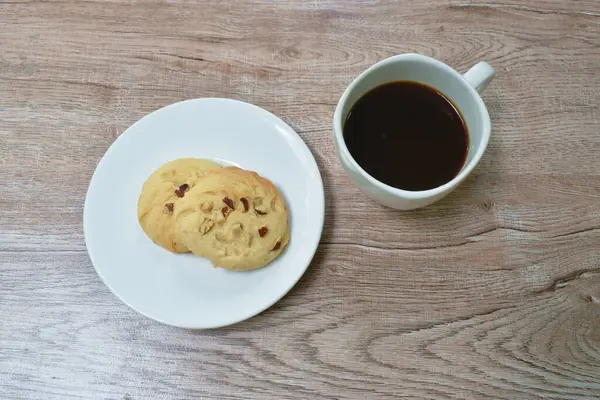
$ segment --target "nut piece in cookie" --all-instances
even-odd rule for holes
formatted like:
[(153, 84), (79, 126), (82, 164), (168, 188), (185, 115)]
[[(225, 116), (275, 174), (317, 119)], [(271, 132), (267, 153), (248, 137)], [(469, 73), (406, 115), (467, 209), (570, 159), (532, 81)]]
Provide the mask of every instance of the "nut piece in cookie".
[(181, 198), (184, 197), (185, 193), (189, 188), (189, 185), (186, 183), (184, 183), (176, 190), (173, 192), (175, 193), (177, 197)]

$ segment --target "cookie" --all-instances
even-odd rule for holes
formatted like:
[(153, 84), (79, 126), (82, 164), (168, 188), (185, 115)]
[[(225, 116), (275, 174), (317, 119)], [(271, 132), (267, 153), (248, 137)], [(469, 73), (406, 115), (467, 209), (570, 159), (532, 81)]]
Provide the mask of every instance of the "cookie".
[(168, 162), (153, 172), (144, 184), (139, 198), (137, 211), (139, 223), (144, 231), (153, 242), (172, 252), (178, 253), (189, 252), (188, 248), (177, 240), (174, 230), (174, 212), (177, 208), (179, 200), (185, 197), (189, 190), (194, 187), (199, 178), (209, 171), (220, 168), (220, 165), (208, 160), (189, 158), (184, 158)]
[(266, 266), (282, 252), (289, 240), (288, 214), (284, 201), (274, 185), (254, 172), (242, 170), (234, 167), (227, 167), (208, 173), (198, 181), (196, 186), (181, 199), (175, 212), (176, 228), (180, 240), (195, 254), (209, 259), (215, 266), (238, 271), (252, 270)]

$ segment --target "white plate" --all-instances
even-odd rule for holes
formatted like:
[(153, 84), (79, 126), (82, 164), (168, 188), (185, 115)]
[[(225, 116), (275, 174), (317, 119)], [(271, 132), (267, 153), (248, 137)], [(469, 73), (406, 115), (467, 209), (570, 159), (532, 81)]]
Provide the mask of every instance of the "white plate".
[[(274, 115), (258, 107), (234, 100), (206, 98), (185, 101), (167, 106), (146, 116), (127, 129), (110, 147), (99, 163), (91, 180), (84, 207), (84, 235), (90, 258), (98, 274), (107, 286), (125, 303), (142, 314), (160, 322), (175, 326), (195, 329), (219, 327), (242, 321), (267, 309), (287, 293), (305, 272), (318, 246), (324, 221), (324, 191), (318, 167), (308, 148), (294, 130)], [(173, 254), (152, 243), (140, 227), (137, 218), (137, 202), (143, 183), (152, 172), (165, 162), (182, 157), (207, 158), (255, 171), (272, 181), (284, 196), (290, 213), (291, 239), (285, 251), (273, 262), (265, 268), (249, 272), (233, 272), (213, 267), (208, 261), (190, 254)]]

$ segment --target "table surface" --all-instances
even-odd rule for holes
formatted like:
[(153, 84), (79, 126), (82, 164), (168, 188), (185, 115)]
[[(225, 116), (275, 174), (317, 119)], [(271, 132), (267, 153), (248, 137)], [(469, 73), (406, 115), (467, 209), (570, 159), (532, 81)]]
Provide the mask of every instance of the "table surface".
[[(600, 5), (599, 1), (519, 0), (504, 2), (452, 0), (174, 1), (16, 1), (0, 1), (0, 398), (11, 399), (488, 399), (600, 399)], [(86, 252), (82, 229), (82, 208), (89, 180), (99, 159), (118, 135), (145, 114), (170, 103), (195, 97), (229, 97), (250, 102), (270, 110), (293, 126), (311, 149), (323, 174), (327, 202), (325, 226), (318, 253), (304, 277), (284, 299), (262, 314), (234, 326), (210, 331), (190, 331), (165, 326), (140, 316), (119, 301), (97, 277)], [(335, 156), (331, 136), (332, 113), (342, 91), (357, 74), (378, 60), (407, 51), (434, 56), (461, 71), (484, 59), (496, 68), (497, 76), (483, 96), (491, 115), (494, 134), (481, 164), (459, 189), (437, 204), (412, 212), (393, 211), (370, 202), (350, 181)]]

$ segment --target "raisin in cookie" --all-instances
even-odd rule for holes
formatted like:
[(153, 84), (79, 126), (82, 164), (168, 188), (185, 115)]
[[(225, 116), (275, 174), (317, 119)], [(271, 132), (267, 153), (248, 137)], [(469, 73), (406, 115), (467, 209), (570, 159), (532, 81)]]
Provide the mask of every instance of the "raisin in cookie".
[(196, 186), (181, 200), (175, 213), (177, 231), (179, 238), (194, 254), (207, 258), (216, 266), (238, 271), (251, 270), (263, 267), (268, 264), (279, 255), (289, 241), (288, 213), (282, 198), (272, 183), (253, 172), (233, 167), (228, 167), (208, 173), (198, 181)]
[(168, 162), (153, 172), (144, 184), (139, 198), (137, 211), (139, 223), (144, 231), (153, 242), (170, 251), (176, 253), (189, 252), (188, 248), (177, 240), (174, 230), (174, 211), (178, 208), (178, 203), (206, 172), (222, 167), (220, 165), (208, 160), (188, 158), (184, 158)]

